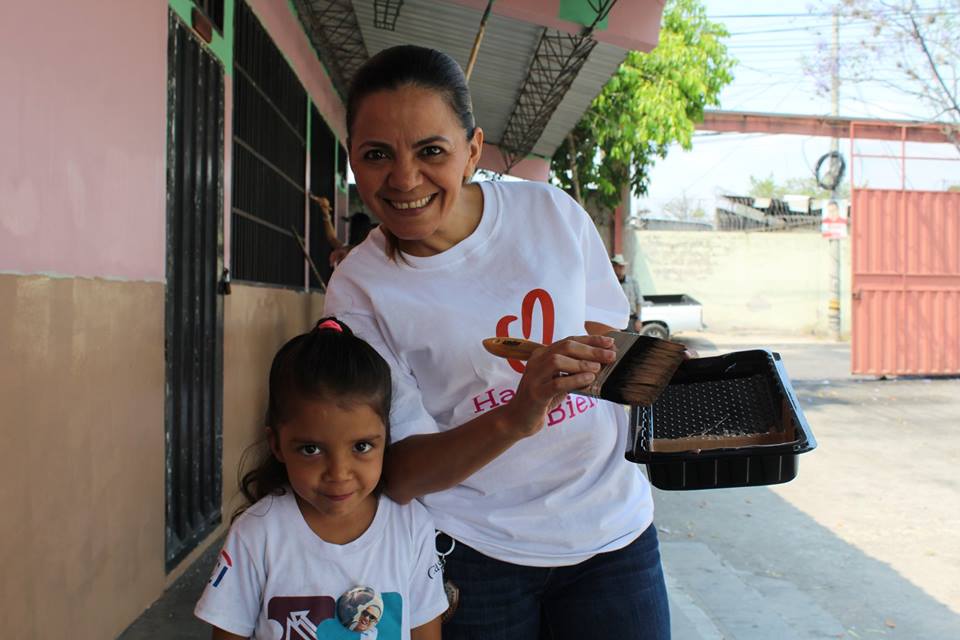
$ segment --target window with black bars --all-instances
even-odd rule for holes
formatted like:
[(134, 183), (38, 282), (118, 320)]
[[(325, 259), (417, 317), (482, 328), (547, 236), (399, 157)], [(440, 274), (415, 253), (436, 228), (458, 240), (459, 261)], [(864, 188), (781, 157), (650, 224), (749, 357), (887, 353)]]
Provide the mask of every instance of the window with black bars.
[(304, 217), (306, 158), (306, 92), (279, 50), (246, 4), (238, 0), (235, 11), (232, 215), (231, 240), (233, 277), (238, 280), (299, 287), (304, 285), (304, 260), (296, 237), (306, 238)]
[[(336, 200), (336, 180), (335, 169), (337, 157), (336, 148), (338, 144), (335, 136), (315, 107), (311, 106), (310, 184), (312, 193), (317, 196), (327, 198), (333, 207)], [(310, 254), (325, 283), (329, 278), (332, 272), (329, 262), (329, 257), (332, 247), (326, 236), (323, 218), (319, 205), (311, 200), (310, 205)], [(311, 269), (310, 278), (310, 288), (320, 288), (316, 278)]]
[(211, 21), (218, 32), (223, 33), (224, 19), (224, 0), (194, 0), (195, 6), (203, 12)]
[(165, 423), (166, 500), (165, 557), (167, 570), (171, 570), (221, 523), (222, 469), (222, 348), (223, 298), (216, 293), (222, 248), (224, 68), (172, 11), (169, 17), (168, 54), (167, 207), (167, 268), (164, 354), (166, 366)]

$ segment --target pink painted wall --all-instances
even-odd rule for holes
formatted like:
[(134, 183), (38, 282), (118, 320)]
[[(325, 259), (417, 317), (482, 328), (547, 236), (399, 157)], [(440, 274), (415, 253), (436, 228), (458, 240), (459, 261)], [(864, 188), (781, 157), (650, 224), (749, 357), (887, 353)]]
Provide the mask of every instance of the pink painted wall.
[[(0, 2), (0, 43), (7, 54), (0, 56), (0, 86), (4, 87), (0, 108), (0, 222), (0, 272), (162, 281), (165, 276), (166, 200), (167, 3), (102, 0), (92, 3)], [(342, 104), (287, 3), (274, 0), (252, 0), (252, 8), (288, 59), (335, 134), (345, 138), (345, 116)], [(232, 84), (228, 79), (225, 88), (226, 129), (225, 172), (225, 248), (229, 255), (230, 133), (232, 126)]]
[(19, 273), (47, 273), (155, 281), (164, 279), (167, 3), (100, 0), (93, 2), (0, 2), (0, 87), (0, 119), (0, 271)]
[[(607, 28), (595, 32), (595, 37), (598, 41), (630, 50), (648, 51), (655, 47), (658, 41), (661, 17), (665, 0), (622, 0), (614, 5), (608, 17)], [(580, 32), (581, 25), (558, 19), (560, 0), (499, 0), (493, 4), (493, 13), (505, 17), (572, 33)], [(483, 11), (487, 5), (487, 0), (449, 0), (453, 3)]]
[[(546, 182), (549, 177), (550, 164), (548, 160), (537, 158), (525, 158), (510, 169), (509, 175), (530, 180)], [(484, 143), (478, 167), (501, 174), (506, 172), (506, 164), (502, 153), (498, 146), (487, 143)]]

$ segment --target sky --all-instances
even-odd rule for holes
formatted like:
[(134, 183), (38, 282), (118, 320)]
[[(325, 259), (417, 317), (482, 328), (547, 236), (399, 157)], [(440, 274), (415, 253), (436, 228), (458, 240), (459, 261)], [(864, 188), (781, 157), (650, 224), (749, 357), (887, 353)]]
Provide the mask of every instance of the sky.
[[(734, 69), (735, 80), (722, 91), (720, 110), (826, 115), (831, 113), (831, 95), (818, 95), (816, 79), (803, 73), (802, 58), (815, 55), (818, 46), (829, 46), (832, 31), (831, 4), (814, 0), (747, 1), (739, 0), (703, 0), (710, 19), (725, 24), (731, 35), (727, 42), (731, 54), (740, 61)], [(763, 178), (772, 175), (778, 183), (790, 178), (810, 176), (819, 157), (830, 150), (831, 139), (789, 135), (721, 134), (698, 131), (691, 152), (676, 146), (653, 169), (648, 197), (634, 200), (634, 211), (647, 209), (656, 215), (669, 200), (684, 197), (701, 205), (708, 212), (713, 210), (713, 197), (719, 192), (746, 194), (750, 186), (750, 177)], [(903, 95), (878, 86), (840, 84), (840, 115), (870, 118), (925, 119), (924, 109)], [(945, 184), (960, 182), (960, 162), (914, 160), (907, 163), (907, 187), (917, 189), (943, 189)], [(899, 159), (857, 158), (853, 171), (872, 187), (900, 188)], [(868, 35), (863, 23), (840, 23), (840, 56)], [(900, 155), (899, 142), (858, 141), (857, 154)], [(956, 150), (947, 145), (907, 145), (907, 154), (957, 157)], [(840, 152), (849, 157), (849, 140), (840, 140)], [(891, 78), (897, 77), (893, 68), (887, 70)]]

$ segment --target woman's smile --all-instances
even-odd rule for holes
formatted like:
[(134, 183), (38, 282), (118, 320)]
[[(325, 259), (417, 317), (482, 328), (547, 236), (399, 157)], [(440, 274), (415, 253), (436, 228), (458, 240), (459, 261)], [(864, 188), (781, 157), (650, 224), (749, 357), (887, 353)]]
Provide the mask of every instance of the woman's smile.
[(413, 200), (405, 200), (385, 198), (383, 199), (395, 209), (401, 211), (405, 211), (409, 213), (417, 213), (428, 205), (433, 201), (437, 194), (435, 193), (419, 199)]

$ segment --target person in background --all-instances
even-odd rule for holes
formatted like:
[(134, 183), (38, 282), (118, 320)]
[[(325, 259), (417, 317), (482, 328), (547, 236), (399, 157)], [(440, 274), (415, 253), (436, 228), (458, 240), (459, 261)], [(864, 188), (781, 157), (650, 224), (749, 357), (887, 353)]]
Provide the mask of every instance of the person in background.
[(324, 197), (319, 197), (311, 193), (310, 197), (320, 207), (324, 225), (324, 231), (328, 244), (332, 247), (329, 256), (329, 265), (334, 268), (341, 262), (352, 249), (361, 243), (375, 226), (368, 215), (362, 212), (356, 212), (349, 218), (349, 237), (347, 243), (343, 243), (337, 236), (332, 219), (332, 208), (328, 199)]
[(640, 311), (642, 303), (642, 297), (638, 283), (627, 272), (628, 263), (622, 254), (615, 254), (611, 260), (612, 267), (628, 300), (630, 308), (630, 316), (628, 325), (625, 329), (628, 331), (639, 331), (641, 326), (640, 323)]
[(350, 247), (338, 239), (333, 220), (332, 206), (327, 198), (309, 193), (309, 197), (319, 206), (323, 220), (324, 234), (328, 243), (331, 248), (331, 252), (329, 256), (329, 263), (331, 267), (335, 267), (349, 251)]
[(362, 211), (357, 211), (350, 217), (349, 224), (348, 244), (351, 248), (356, 246), (365, 240), (370, 231), (376, 226), (368, 215)]
[(369, 216), (361, 211), (353, 213), (349, 220), (349, 228), (348, 243), (334, 250), (330, 255), (330, 262), (331, 266), (336, 267), (346, 256), (351, 250), (364, 241), (371, 230), (377, 226), (372, 222)]

